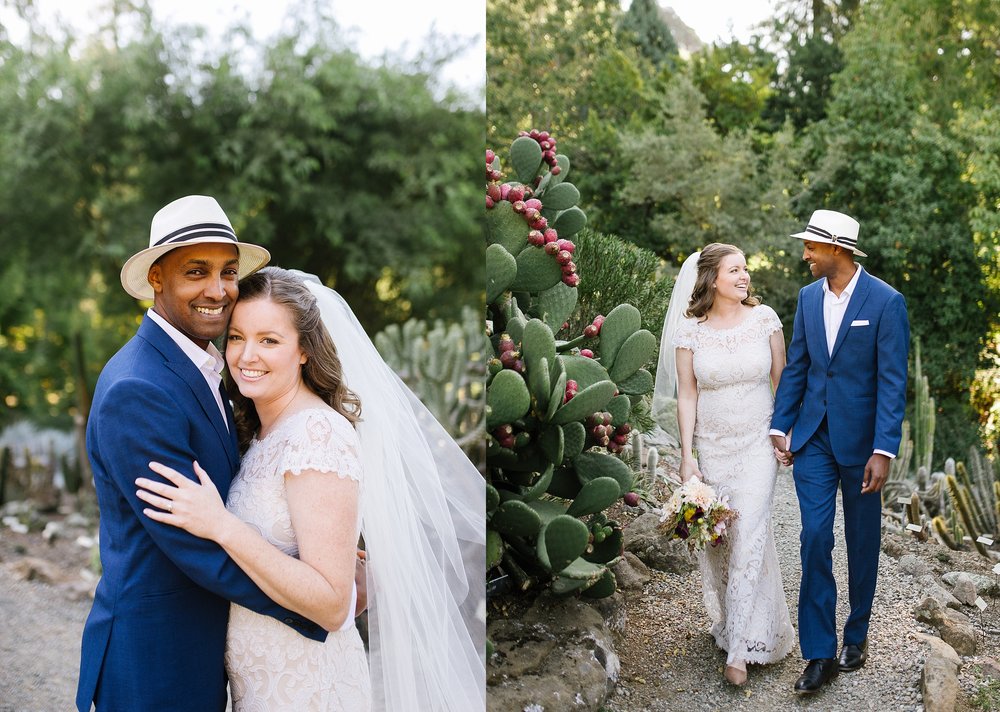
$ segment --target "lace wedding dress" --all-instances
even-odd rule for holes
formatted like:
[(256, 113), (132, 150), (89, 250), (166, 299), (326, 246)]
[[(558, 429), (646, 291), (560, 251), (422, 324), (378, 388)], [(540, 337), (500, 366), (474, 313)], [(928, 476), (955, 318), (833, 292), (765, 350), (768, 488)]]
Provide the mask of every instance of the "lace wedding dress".
[[(339, 631), (329, 633), (325, 644), (306, 639), (281, 622), (232, 603), (227, 636), (226, 662), (235, 712), (319, 712), (336, 711), (364, 712), (370, 709), (371, 693), (367, 655), (352, 616)], [(298, 556), (298, 547), (290, 519), (285, 491), (284, 473), (300, 474), (309, 469), (360, 481), (362, 475), (357, 435), (349, 422), (332, 409), (312, 408), (292, 414), (261, 440), (254, 439), (243, 457), (241, 468), (230, 489), (226, 508), (259, 530), (263, 537), (286, 554)]]
[(770, 334), (781, 329), (780, 321), (772, 308), (762, 305), (755, 307), (740, 325), (727, 329), (715, 329), (694, 319), (684, 319), (678, 326), (673, 339), (675, 347), (692, 350), (698, 397), (693, 444), (704, 480), (740, 514), (728, 531), (725, 544), (699, 552), (705, 604), (712, 622), (711, 632), (720, 648), (728, 652), (727, 662), (771, 663), (786, 656), (794, 646), (794, 636), (785, 599), (772, 530), (771, 511), (777, 465), (769, 438), (769, 426), (773, 408), (773, 396), (770, 382)]

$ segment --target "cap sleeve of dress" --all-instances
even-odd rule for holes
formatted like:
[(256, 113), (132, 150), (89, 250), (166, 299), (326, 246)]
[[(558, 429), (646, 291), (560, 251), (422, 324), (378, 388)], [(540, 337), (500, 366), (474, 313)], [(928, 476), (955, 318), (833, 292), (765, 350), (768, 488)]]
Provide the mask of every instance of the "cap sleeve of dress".
[(694, 351), (696, 343), (696, 320), (691, 318), (682, 318), (679, 322), (673, 337), (673, 346), (676, 348), (684, 348)]
[(777, 314), (770, 306), (765, 305), (761, 305), (755, 308), (760, 309), (760, 318), (764, 333), (768, 336), (774, 332), (782, 330), (782, 324)]
[(360, 481), (362, 473), (359, 439), (353, 426), (345, 417), (333, 410), (316, 409), (305, 412), (296, 418), (296, 422), (289, 423), (288, 431), (282, 439), (278, 459), (279, 471), (298, 475), (305, 471), (336, 473), (340, 477)]

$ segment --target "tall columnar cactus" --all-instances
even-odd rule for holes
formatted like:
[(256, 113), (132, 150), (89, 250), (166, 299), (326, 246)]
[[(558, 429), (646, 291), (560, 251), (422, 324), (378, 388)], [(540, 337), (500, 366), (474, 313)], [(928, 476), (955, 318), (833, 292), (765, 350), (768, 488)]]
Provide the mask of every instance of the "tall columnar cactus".
[(920, 342), (915, 343), (915, 374), (914, 378), (915, 390), (913, 441), (914, 459), (916, 467), (925, 467), (930, 470), (932, 465), (934, 442), (935, 418), (935, 400), (929, 394), (928, 380), (922, 373)]
[(525, 132), (510, 145), (510, 161), (518, 181), (501, 183), (500, 160), (492, 150), (486, 151), (487, 206), (487, 308), (494, 356), (488, 364), (486, 403), (487, 451), (487, 567), (499, 566), (523, 588), (548, 583), (556, 593), (580, 592), (591, 597), (606, 597), (615, 591), (615, 580), (609, 568), (623, 553), (623, 536), (619, 524), (608, 520), (603, 511), (633, 488), (633, 470), (617, 456), (628, 442), (630, 416), (639, 399), (652, 390), (653, 378), (644, 367), (655, 357), (656, 339), (640, 326), (640, 312), (628, 303), (617, 306), (606, 317), (598, 315), (577, 337), (561, 342), (554, 337), (576, 308), (578, 276), (572, 257), (576, 247), (569, 238), (586, 225), (586, 216), (576, 204), (580, 193), (567, 179), (570, 164), (567, 156), (555, 154), (555, 141), (546, 132)]
[(393, 324), (375, 336), (375, 345), (385, 360), (445, 427), (475, 462), (482, 462), (484, 455), (481, 445), (485, 431), (483, 416), (484, 391), (483, 386), (489, 342), (483, 337), (481, 316), (473, 308), (464, 308), (461, 322), (446, 324), (439, 320), (432, 324), (419, 320), (411, 319), (401, 326)]

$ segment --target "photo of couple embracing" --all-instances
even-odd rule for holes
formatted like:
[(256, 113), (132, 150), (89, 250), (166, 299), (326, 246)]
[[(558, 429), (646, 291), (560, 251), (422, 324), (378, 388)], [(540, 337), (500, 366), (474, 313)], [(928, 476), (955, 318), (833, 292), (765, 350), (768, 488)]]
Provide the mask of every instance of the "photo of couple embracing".
[[(476, 468), (383, 360), (343, 298), (310, 275), (269, 266), (265, 248), (241, 242), (216, 199), (192, 194), (169, 203), (152, 217), (148, 246), (134, 254), (121, 270), (121, 285), (132, 297), (153, 301), (134, 337), (105, 365), (96, 387), (86, 437), (100, 512), (101, 577), (84, 631), (77, 706), (81, 710), (225, 710), (228, 680), (233, 710), (473, 710), (484, 706), (484, 482)], [(354, 620), (367, 608), (367, 651)], [(212, 342), (224, 336), (224, 351)]]
[[(814, 281), (799, 292), (787, 359), (781, 322), (773, 310), (753, 295), (745, 256), (737, 246), (713, 242), (689, 257), (680, 270), (664, 323), (655, 399), (663, 401), (676, 393), (681, 450), (680, 481), (701, 478), (740, 515), (729, 527), (727, 545), (699, 552), (704, 598), (716, 644), (727, 653), (724, 679), (739, 687), (748, 680), (747, 665), (773, 663), (788, 655), (795, 641), (774, 543), (772, 505), (778, 464), (791, 465), (801, 516), (800, 554), (802, 570), (798, 600), (798, 642), (807, 667), (793, 685), (797, 694), (813, 694), (840, 672), (853, 672), (865, 665), (880, 549), (882, 489), (899, 448), (906, 395), (910, 327), (903, 295), (859, 265), (859, 223), (848, 215), (830, 210), (815, 210), (804, 230), (795, 234)], [(851, 612), (841, 628), (836, 619), (837, 587), (833, 572), (834, 522), (838, 489), (842, 497), (849, 575), (847, 593)]]

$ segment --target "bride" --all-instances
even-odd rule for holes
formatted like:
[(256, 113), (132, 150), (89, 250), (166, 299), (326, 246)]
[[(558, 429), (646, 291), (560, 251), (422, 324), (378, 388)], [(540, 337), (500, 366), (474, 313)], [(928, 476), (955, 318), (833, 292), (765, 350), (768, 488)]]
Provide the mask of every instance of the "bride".
[(728, 653), (724, 677), (734, 685), (743, 685), (747, 678), (747, 663), (771, 663), (787, 655), (795, 643), (777, 559), (771, 521), (771, 508), (778, 461), (768, 434), (774, 394), (785, 360), (781, 323), (774, 311), (751, 294), (750, 277), (743, 252), (734, 246), (714, 242), (686, 259), (675, 283), (663, 329), (654, 396), (659, 412), (677, 388), (677, 416), (681, 448), (680, 481), (698, 477), (714, 487), (719, 497), (728, 496), (730, 505), (739, 517), (729, 528), (726, 544), (699, 553), (704, 601), (712, 622), (711, 632), (718, 646)]
[[(284, 624), (232, 603), (225, 659), (236, 712), (291, 710), (462, 712), (485, 708), (483, 479), (461, 450), (383, 361), (344, 300), (312, 276), (269, 267), (243, 280), (227, 334), (226, 352), (243, 461), (225, 505), (205, 471), (195, 463), (200, 485), (158, 462), (149, 466), (174, 486), (143, 477), (135, 481), (149, 517), (219, 543), (271, 599), (332, 631), (324, 644), (305, 639)], [(352, 619), (357, 593), (354, 583), (355, 553), (360, 534), (366, 547), (370, 655), (366, 651)]]

